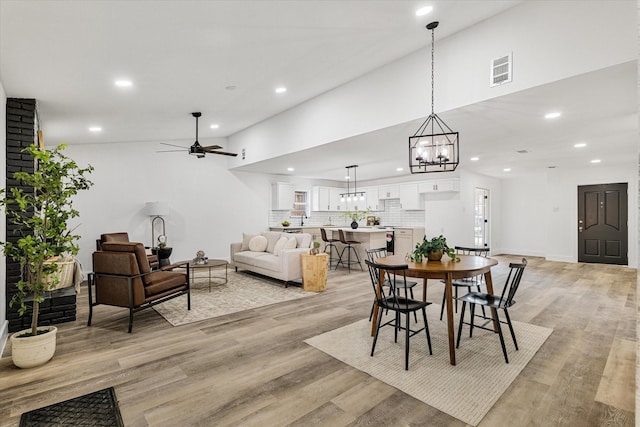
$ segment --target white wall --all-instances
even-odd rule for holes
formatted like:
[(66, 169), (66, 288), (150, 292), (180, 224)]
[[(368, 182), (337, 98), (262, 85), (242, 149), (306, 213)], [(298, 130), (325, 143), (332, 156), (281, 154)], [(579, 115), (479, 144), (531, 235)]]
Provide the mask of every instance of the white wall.
[(270, 192), (269, 181), (260, 175), (230, 172), (226, 166), (226, 157), (210, 155), (200, 159), (181, 153), (157, 153), (158, 142), (139, 143), (89, 144), (71, 145), (64, 151), (82, 166), (90, 163), (95, 169), (90, 178), (95, 184), (90, 190), (80, 193), (73, 204), (79, 211), (77, 234), (81, 235), (79, 259), (85, 271), (91, 271), (91, 255), (95, 249), (95, 241), (102, 233), (124, 231), (128, 232), (131, 240), (151, 245), (151, 219), (144, 214), (145, 203), (151, 201), (167, 201), (171, 212), (165, 219), (169, 247), (174, 247), (171, 260), (176, 261), (194, 258), (198, 250), (203, 249), (209, 258), (229, 258), (229, 243), (241, 240), (242, 232), (254, 232), (266, 229)]
[[(437, 82), (436, 111), (441, 112), (632, 60), (637, 58), (636, 4), (632, 1), (527, 1), (468, 29), (436, 42), (436, 76)], [(229, 137), (228, 149), (239, 152), (246, 148), (246, 160), (239, 157), (230, 161), (231, 167), (237, 167), (425, 117), (428, 113), (425, 103), (428, 91), (429, 54), (423, 49)], [(512, 83), (493, 88), (489, 87), (489, 66), (491, 59), (513, 51), (514, 79)], [(603, 26), (602, 21), (617, 24)]]
[[(8, 325), (6, 305), (7, 305), (6, 296), (6, 257), (2, 254), (0, 257), (0, 354), (1, 356), (8, 333)], [(6, 184), (6, 104), (7, 98), (1, 80), (0, 82), (0, 147), (4, 147), (0, 152), (0, 188), (5, 188)], [(0, 241), (6, 241), (6, 223), (4, 215), (4, 210), (0, 208)]]
[(588, 185), (624, 182), (628, 183), (628, 219), (629, 241), (628, 255), (630, 267), (637, 267), (638, 249), (638, 227), (636, 211), (638, 204), (638, 180), (635, 165), (624, 168), (609, 168), (599, 165), (581, 169), (552, 169), (545, 174), (505, 180), (502, 185), (502, 232), (503, 240), (500, 250), (505, 253), (538, 256), (544, 256), (549, 260), (569, 262), (577, 262), (577, 186)]
[(501, 239), (501, 228), (499, 224), (503, 221), (500, 209), (501, 201), (501, 182), (497, 179), (460, 170), (460, 191), (455, 193), (431, 194), (425, 194), (425, 234), (430, 238), (441, 234), (446, 237), (449, 246), (474, 246), (474, 188), (488, 189), (490, 194), (489, 205), (489, 216), (490, 226), (489, 245), (492, 253), (496, 253), (496, 245), (500, 245)]

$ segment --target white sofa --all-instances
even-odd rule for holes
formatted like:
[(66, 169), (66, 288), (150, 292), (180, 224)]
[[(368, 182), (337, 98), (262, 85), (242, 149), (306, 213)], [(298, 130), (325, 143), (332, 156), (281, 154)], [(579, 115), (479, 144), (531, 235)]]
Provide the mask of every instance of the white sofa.
[[(240, 268), (284, 281), (287, 288), (288, 282), (302, 277), (301, 254), (309, 252), (312, 240), (311, 234), (305, 233), (287, 233), (266, 231), (258, 234), (251, 234), (243, 233), (243, 242), (231, 243), (230, 248), (230, 260), (236, 271)], [(250, 245), (256, 249), (256, 244), (251, 245), (251, 240), (256, 236), (263, 236), (268, 241), (264, 250), (251, 250)], [(289, 247), (293, 244), (289, 239), (295, 239), (295, 248), (284, 248), (282, 242)], [(286, 239), (281, 241), (282, 237)]]

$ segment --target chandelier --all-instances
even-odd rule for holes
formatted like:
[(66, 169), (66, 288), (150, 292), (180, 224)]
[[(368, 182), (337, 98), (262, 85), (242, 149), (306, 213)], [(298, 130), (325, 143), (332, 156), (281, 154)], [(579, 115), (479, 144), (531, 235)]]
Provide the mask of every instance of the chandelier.
[[(358, 192), (357, 188), (356, 169), (359, 165), (351, 165), (346, 167), (347, 171), (347, 176), (345, 177), (347, 181), (347, 193), (340, 193), (341, 202), (345, 202), (345, 200), (348, 202), (360, 200), (364, 201), (365, 197), (365, 192)], [(351, 173), (352, 168), (354, 177), (353, 180), (353, 192), (350, 191)]]
[(441, 119), (434, 113), (434, 30), (440, 23), (436, 21), (428, 24), (426, 28), (431, 31), (431, 113), (418, 129), (413, 136), (409, 136), (409, 162), (411, 174), (420, 173), (445, 172), (454, 171), (459, 163), (459, 133), (455, 132)]

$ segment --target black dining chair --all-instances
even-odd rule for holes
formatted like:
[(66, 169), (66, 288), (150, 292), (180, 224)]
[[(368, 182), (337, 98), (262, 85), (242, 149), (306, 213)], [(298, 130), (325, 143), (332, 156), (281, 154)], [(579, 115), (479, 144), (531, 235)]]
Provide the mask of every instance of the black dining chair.
[[(388, 253), (386, 248), (376, 248), (372, 249), (367, 249), (366, 252), (368, 260), (375, 263), (378, 258), (385, 257), (389, 254)], [(409, 294), (405, 294), (405, 297), (409, 297), (414, 300), (413, 288), (418, 284), (414, 281), (407, 281), (407, 287)], [(387, 274), (383, 286), (385, 289), (389, 289), (389, 293), (391, 290), (389, 283), (390, 280)], [(371, 321), (373, 315), (373, 311), (375, 304), (375, 300), (370, 313), (369, 321)], [(402, 283), (396, 283), (396, 289), (402, 289)], [(417, 323), (417, 315), (414, 311), (414, 318)]]
[[(473, 277), (458, 279), (452, 281), (452, 289), (454, 292), (455, 312), (458, 313), (458, 302), (457, 300), (459, 292), (458, 291), (460, 287), (467, 288), (466, 292), (471, 292), (474, 286), (479, 293), (481, 290), (481, 286), (484, 282), (483, 275)], [(471, 247), (455, 246), (456, 254), (459, 255), (471, 255), (487, 257), (490, 250), (490, 247)], [(440, 316), (440, 320), (442, 320), (445, 306), (446, 296), (446, 288), (443, 292)], [(484, 307), (482, 308), (483, 314), (485, 314)]]
[[(463, 324), (470, 325), (470, 331), (469, 336), (472, 337), (474, 327), (496, 332), (494, 328), (490, 328), (486, 325), (497, 326), (499, 336), (505, 362), (509, 363), (505, 344), (501, 326), (503, 323), (508, 325), (515, 347), (518, 352), (518, 345), (510, 317), (508, 311), (516, 302), (514, 298), (519, 286), (527, 261), (523, 257), (521, 263), (509, 263), (510, 270), (505, 283), (504, 287), (500, 296), (490, 294), (482, 292), (471, 292), (458, 299), (462, 302), (462, 306), (457, 339), (456, 348), (459, 347)], [(475, 305), (489, 308), (497, 322), (494, 322), (492, 317), (488, 317), (484, 315), (475, 315)], [(464, 319), (465, 309), (468, 302), (470, 305), (470, 321), (465, 323)], [(498, 309), (502, 309), (505, 315), (506, 321), (501, 321), (498, 314)], [(474, 321), (476, 317), (481, 318), (485, 321), (483, 325), (476, 325)]]
[[(406, 276), (407, 265), (382, 266), (366, 259), (365, 262), (369, 269), (370, 277), (375, 296), (375, 303), (379, 308), (377, 319), (376, 329), (371, 350), (371, 356), (373, 357), (380, 330), (383, 326), (392, 326), (394, 329), (394, 342), (397, 343), (398, 331), (405, 330), (405, 370), (408, 370), (409, 362), (409, 342), (411, 337), (419, 333), (423, 330), (425, 331), (430, 355), (432, 355), (432, 348), (426, 312), (426, 307), (432, 303), (403, 297), (401, 294), (407, 295), (408, 290)], [(409, 313), (418, 311), (419, 309), (422, 313), (425, 326), (417, 330), (411, 330), (410, 326)], [(391, 291), (387, 296), (383, 291), (380, 281), (380, 270), (382, 267), (389, 276), (389, 284)], [(382, 324), (383, 311), (394, 311), (394, 318)], [(402, 326), (401, 315), (405, 314), (405, 327)]]

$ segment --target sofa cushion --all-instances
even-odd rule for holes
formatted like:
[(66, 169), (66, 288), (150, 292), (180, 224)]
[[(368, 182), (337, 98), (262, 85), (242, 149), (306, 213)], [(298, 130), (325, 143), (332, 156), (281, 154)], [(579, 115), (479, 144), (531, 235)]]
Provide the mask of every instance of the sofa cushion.
[(253, 252), (263, 252), (267, 249), (268, 243), (267, 238), (263, 236), (259, 235), (252, 237), (249, 242), (249, 250)]
[(297, 247), (300, 248), (306, 248), (310, 247), (311, 241), (311, 234), (305, 233), (299, 233), (301, 234), (296, 234), (295, 237), (297, 241)]
[(264, 236), (267, 238), (268, 244), (265, 252), (274, 253), (274, 250), (276, 242), (285, 234), (280, 232), (275, 232), (267, 231), (260, 234)]
[(286, 236), (282, 236), (277, 242), (274, 247), (274, 249), (273, 253), (275, 256), (279, 256), (282, 250), (285, 246), (289, 240)]
[(288, 239), (283, 249), (295, 249), (297, 246), (297, 239), (294, 237), (292, 237)]
[(243, 251), (249, 250), (249, 243), (250, 241), (256, 234), (243, 233), (241, 248), (240, 250)]
[(234, 253), (234, 261), (242, 263), (247, 265), (261, 268), (272, 271), (279, 272), (281, 268), (280, 265), (280, 258), (267, 252), (258, 252), (244, 251)]

